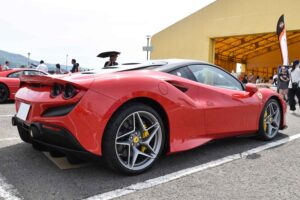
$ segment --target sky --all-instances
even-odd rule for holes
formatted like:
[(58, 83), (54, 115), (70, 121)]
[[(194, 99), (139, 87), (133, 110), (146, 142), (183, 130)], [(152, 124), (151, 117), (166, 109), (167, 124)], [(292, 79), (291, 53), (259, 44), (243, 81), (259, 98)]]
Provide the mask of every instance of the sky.
[(142, 51), (142, 47), (147, 45), (147, 41), (146, 36), (155, 34), (215, 1), (213, 0), (153, 0), (149, 1), (143, 0), (111, 0), (109, 1), (99, 0), (0, 0), (1, 5), (0, 18), (0, 49), (9, 52), (21, 54), (27, 57), (30, 52), (30, 58), (36, 60), (43, 60), (48, 63), (54, 63), (66, 64), (67, 57), (69, 66), (72, 58), (76, 59), (80, 66), (91, 68), (95, 68), (102, 67), (106, 59), (96, 57), (100, 52), (114, 50), (122, 52), (118, 58), (118, 63), (131, 62), (141, 62), (146, 60), (146, 52)]

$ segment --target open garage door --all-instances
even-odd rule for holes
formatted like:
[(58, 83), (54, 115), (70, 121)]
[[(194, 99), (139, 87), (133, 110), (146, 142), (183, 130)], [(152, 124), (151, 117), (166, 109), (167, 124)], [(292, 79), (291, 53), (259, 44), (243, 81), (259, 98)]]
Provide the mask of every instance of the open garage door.
[[(276, 33), (270, 33), (250, 35), (240, 36), (224, 37), (214, 38), (214, 63), (222, 67), (230, 72), (232, 71), (236, 71), (236, 67), (237, 63), (243, 64), (242, 73), (252, 74), (255, 76), (265, 77), (267, 79), (272, 76), (274, 72), (277, 68), (282, 62), (279, 43)], [(296, 59), (300, 59), (300, 30), (296, 31), (287, 31), (287, 41), (288, 45), (289, 57), (290, 61)]]

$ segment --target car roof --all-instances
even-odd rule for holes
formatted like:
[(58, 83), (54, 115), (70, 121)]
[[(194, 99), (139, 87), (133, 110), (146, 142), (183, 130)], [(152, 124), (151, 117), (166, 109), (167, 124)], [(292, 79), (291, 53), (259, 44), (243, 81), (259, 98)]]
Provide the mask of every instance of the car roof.
[(181, 59), (166, 59), (162, 60), (152, 60), (146, 61), (142, 63), (127, 63), (115, 66), (108, 67), (90, 71), (84, 72), (81, 73), (86, 74), (98, 74), (116, 72), (122, 71), (141, 70), (145, 69), (148, 70), (153, 70), (157, 71), (168, 72), (175, 69), (185, 65), (196, 64), (209, 64), (209, 63), (202, 61), (195, 60)]
[(40, 71), (42, 73), (48, 74), (44, 72), (42, 72), (42, 71), (30, 68), (11, 68), (11, 69), (3, 71), (0, 72), (0, 73), (2, 77), (15, 72), (23, 71), (27, 70), (25, 71)]

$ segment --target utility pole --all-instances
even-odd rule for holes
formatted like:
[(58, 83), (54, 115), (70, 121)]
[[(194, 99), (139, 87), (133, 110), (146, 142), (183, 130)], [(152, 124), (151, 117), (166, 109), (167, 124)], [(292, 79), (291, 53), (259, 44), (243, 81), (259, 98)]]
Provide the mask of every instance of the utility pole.
[(30, 67), (30, 52), (28, 52), (28, 56), (27, 67)]
[(146, 36), (147, 42), (147, 46), (143, 46), (143, 51), (146, 51), (147, 53), (146, 59), (149, 60), (149, 51), (150, 53), (153, 49), (151, 45), (150, 47), (150, 40), (151, 36), (149, 35)]
[(67, 67), (68, 65), (68, 54), (66, 54), (66, 71), (68, 71)]
[(146, 36), (147, 40), (147, 60), (149, 60), (149, 51), (150, 37), (152, 36), (148, 35)]

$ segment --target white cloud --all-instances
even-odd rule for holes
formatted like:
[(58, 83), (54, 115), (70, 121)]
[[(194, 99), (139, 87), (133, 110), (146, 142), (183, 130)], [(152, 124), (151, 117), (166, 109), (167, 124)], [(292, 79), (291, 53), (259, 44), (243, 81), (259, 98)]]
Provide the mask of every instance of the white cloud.
[(152, 35), (210, 3), (214, 0), (187, 0), (183, 1), (161, 0), (154, 0), (150, 1), (140, 0), (117, 0), (111, 1), (93, 0), (1, 0), (0, 24), (1, 26), (0, 49), (25, 55), (31, 51), (31, 58), (38, 60), (43, 59), (48, 62), (65, 64), (66, 54), (69, 54), (69, 59), (76, 58), (81, 66), (96, 67), (102, 67), (105, 60), (95, 56), (102, 51), (111, 50), (118, 50), (122, 52), (119, 58), (119, 62), (141, 61), (146, 59), (146, 53), (142, 51), (142, 46), (146, 46), (146, 35)]

